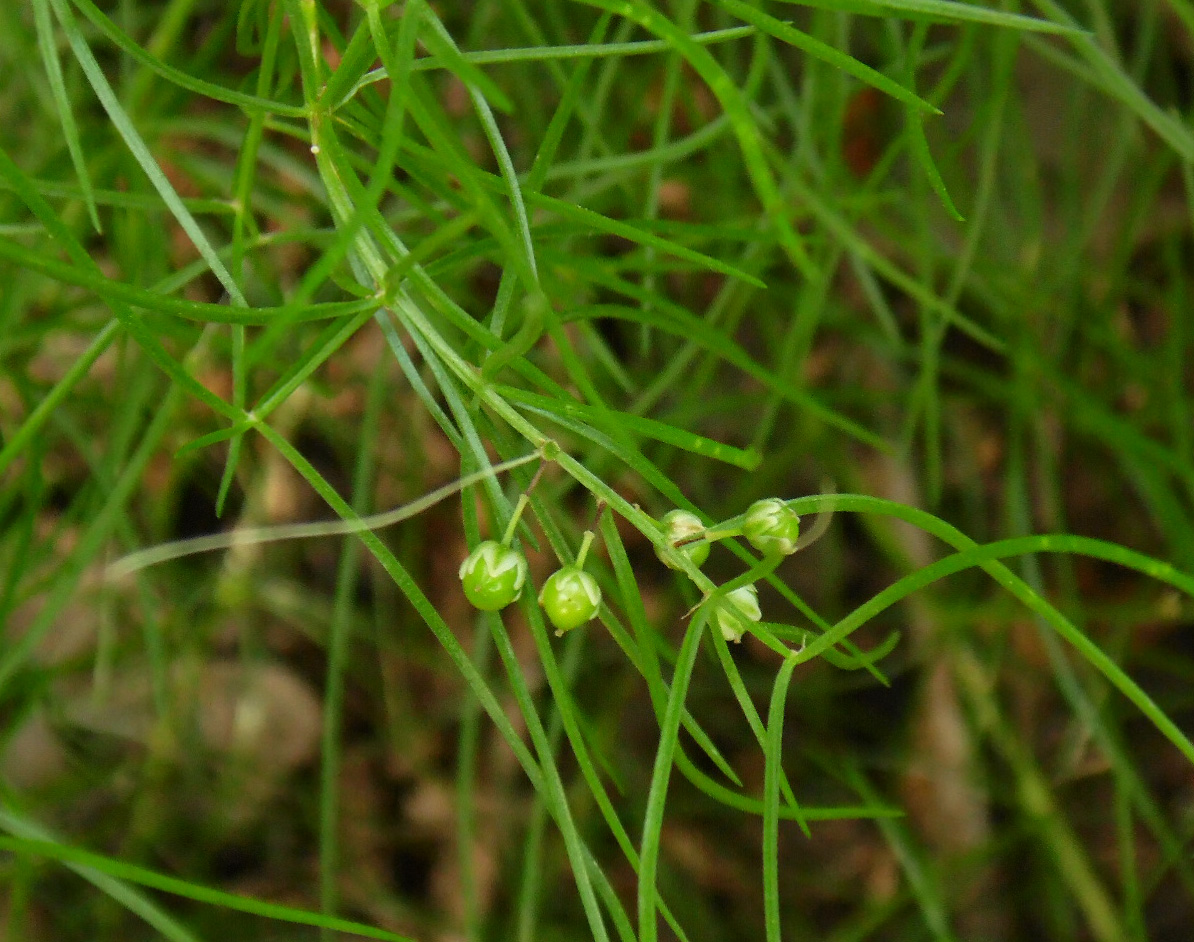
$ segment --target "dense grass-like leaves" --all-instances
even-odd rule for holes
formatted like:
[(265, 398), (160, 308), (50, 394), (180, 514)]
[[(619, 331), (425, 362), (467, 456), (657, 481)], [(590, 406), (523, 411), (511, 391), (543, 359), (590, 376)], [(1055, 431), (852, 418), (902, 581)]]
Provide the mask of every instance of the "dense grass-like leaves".
[[(1194, 919), (1194, 880), (1183, 785), (1193, 761), (1194, 665), (1183, 639), (1194, 608), (1194, 450), (1190, 307), (1194, 186), (1188, 1), (995, 4), (950, 0), (733, 0), (404, 3), (35, 0), (0, 15), (0, 453), (0, 932), (31, 939), (195, 939), (265, 935), (711, 941), (741, 938), (1162, 938)], [(504, 536), (527, 555), (529, 575), (515, 604), (492, 614), (469, 609), (456, 570), (472, 546)], [(579, 559), (603, 593), (596, 619), (555, 637), (535, 599), (546, 575)], [(795, 554), (760, 558), (741, 535), (745, 509), (774, 496), (803, 516)], [(658, 522), (675, 507), (696, 515), (715, 545), (699, 569)], [(723, 606), (750, 585), (760, 606), (736, 631)]]

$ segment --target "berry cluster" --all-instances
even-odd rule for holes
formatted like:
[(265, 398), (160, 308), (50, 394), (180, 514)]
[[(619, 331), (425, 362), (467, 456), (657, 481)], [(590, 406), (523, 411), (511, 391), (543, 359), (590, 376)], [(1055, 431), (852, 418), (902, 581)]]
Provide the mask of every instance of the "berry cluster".
[[(507, 606), (519, 596), (526, 580), (528, 569), (526, 558), (511, 545), (518, 521), (528, 502), (528, 493), (523, 493), (501, 541), (487, 540), (478, 545), (461, 564), (459, 575), (465, 595), (476, 608), (486, 611), (497, 611)], [(559, 635), (592, 620), (600, 610), (602, 593), (594, 577), (584, 570), (584, 563), (595, 534), (590, 530), (585, 533), (576, 563), (564, 566), (547, 579), (538, 597), (539, 602)]]
[[(791, 555), (797, 551), (800, 519), (787, 503), (777, 498), (769, 498), (753, 503), (741, 518), (713, 528), (706, 528), (694, 514), (679, 509), (671, 511), (662, 518), (661, 523), (668, 543), (684, 552), (692, 564), (699, 568), (709, 556), (711, 540), (743, 535), (757, 551), (768, 557)], [(745, 585), (731, 591), (718, 601), (713, 612), (713, 620), (726, 640), (740, 642), (750, 623), (762, 620), (755, 585)], [(678, 567), (657, 549), (658, 558), (671, 568)]]
[[(488, 540), (479, 544), (462, 563), (459, 572), (465, 595), (474, 606), (485, 611), (496, 611), (508, 605), (518, 597), (525, 582), (528, 570), (526, 558), (506, 543)], [(595, 578), (583, 569), (584, 560), (594, 535), (587, 531), (576, 564), (564, 566), (547, 579), (537, 599), (559, 635), (592, 620), (600, 610), (602, 594)]]
[[(744, 515), (715, 528), (707, 528), (694, 514), (677, 508), (664, 515), (660, 523), (667, 546), (684, 553), (692, 565), (699, 568), (709, 556), (711, 541), (741, 535), (766, 557), (789, 556), (798, 550), (799, 518), (786, 502), (774, 497), (754, 502)], [(518, 520), (528, 501), (525, 494), (520, 500), (502, 541), (486, 540), (476, 547), (462, 563), (459, 572), (466, 598), (478, 609), (492, 612), (503, 608), (519, 597), (529, 571), (525, 557), (510, 545)], [(562, 567), (547, 579), (537, 599), (559, 635), (597, 617), (603, 596), (595, 578), (584, 570), (584, 562), (595, 535), (586, 530), (576, 563)], [(713, 610), (713, 620), (727, 640), (739, 642), (751, 623), (762, 619), (755, 585), (744, 585), (724, 595)], [(656, 552), (663, 564), (679, 570), (671, 555), (657, 545)]]

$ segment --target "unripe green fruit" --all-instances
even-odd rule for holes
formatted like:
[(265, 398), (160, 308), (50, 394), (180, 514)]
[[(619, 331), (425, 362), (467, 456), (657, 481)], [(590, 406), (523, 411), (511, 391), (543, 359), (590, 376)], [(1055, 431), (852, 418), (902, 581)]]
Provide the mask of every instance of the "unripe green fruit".
[(790, 555), (797, 550), (800, 517), (783, 501), (775, 497), (754, 502), (746, 512), (742, 527), (743, 534), (758, 551), (769, 556)]
[(505, 607), (517, 598), (526, 579), (528, 569), (525, 557), (517, 551), (494, 540), (489, 540), (481, 543), (461, 564), (459, 574), (466, 597), (476, 608), (486, 611), (495, 611)]
[[(680, 509), (674, 509), (663, 516), (660, 522), (667, 541), (674, 545), (681, 540), (704, 532), (705, 526), (693, 513)], [(705, 562), (709, 555), (710, 545), (706, 538), (676, 547), (686, 554), (697, 569)], [(665, 558), (657, 547), (656, 554), (665, 565), (673, 569), (679, 568)]]
[(713, 617), (723, 636), (727, 641), (740, 642), (748, 627), (748, 622), (758, 622), (761, 618), (761, 612), (758, 601), (757, 590), (754, 585), (745, 585), (728, 593), (718, 604), (714, 611)]
[(557, 632), (561, 634), (588, 622), (599, 614), (602, 593), (594, 577), (576, 566), (565, 566), (548, 578), (539, 594), (539, 601)]

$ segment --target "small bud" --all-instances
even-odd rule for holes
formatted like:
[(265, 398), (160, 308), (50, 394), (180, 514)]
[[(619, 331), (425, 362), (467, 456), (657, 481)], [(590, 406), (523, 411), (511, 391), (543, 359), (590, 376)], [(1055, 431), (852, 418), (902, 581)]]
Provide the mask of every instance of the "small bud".
[[(673, 546), (682, 539), (703, 533), (705, 528), (698, 517), (687, 511), (680, 509), (675, 509), (665, 514), (660, 522), (666, 538)], [(710, 544), (705, 538), (679, 547), (698, 569), (708, 557), (710, 550)], [(677, 569), (677, 567), (667, 560), (657, 547), (656, 553), (662, 562), (670, 568)]]
[(727, 641), (740, 642), (748, 627), (748, 622), (758, 622), (761, 618), (761, 611), (758, 603), (757, 590), (754, 585), (745, 585), (728, 593), (718, 604), (713, 613), (714, 620)]
[(790, 555), (797, 550), (800, 517), (783, 501), (775, 497), (754, 502), (745, 514), (741, 532), (759, 552), (769, 556)]
[(495, 611), (505, 607), (517, 598), (525, 581), (528, 569), (525, 557), (517, 551), (494, 540), (489, 540), (481, 543), (461, 564), (459, 574), (466, 597), (476, 608), (486, 611)]
[(539, 594), (539, 601), (559, 635), (591, 620), (599, 613), (602, 593), (594, 577), (576, 566), (565, 566), (548, 578)]

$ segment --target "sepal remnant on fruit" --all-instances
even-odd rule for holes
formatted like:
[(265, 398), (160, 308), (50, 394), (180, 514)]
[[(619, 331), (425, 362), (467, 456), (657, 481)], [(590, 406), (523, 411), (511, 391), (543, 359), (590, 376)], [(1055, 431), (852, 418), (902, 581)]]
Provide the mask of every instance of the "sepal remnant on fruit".
[(505, 607), (517, 598), (526, 580), (528, 570), (526, 558), (519, 552), (494, 540), (487, 540), (478, 545), (461, 564), (459, 574), (466, 597), (476, 608), (486, 611), (495, 611)]
[(755, 549), (767, 556), (790, 555), (797, 551), (800, 518), (785, 502), (777, 498), (769, 498), (757, 501), (750, 506), (744, 516), (742, 532)]
[[(696, 515), (681, 509), (674, 509), (663, 516), (660, 522), (666, 539), (673, 546), (682, 539), (704, 533), (705, 526)], [(709, 555), (710, 545), (706, 538), (677, 547), (687, 555), (697, 569), (705, 562)], [(656, 547), (656, 554), (665, 565), (673, 569), (679, 569), (671, 562)]]
[(713, 614), (714, 620), (726, 641), (740, 642), (750, 623), (761, 621), (761, 612), (758, 601), (757, 590), (754, 585), (746, 585), (730, 592), (718, 602)]
[(539, 601), (559, 635), (591, 620), (599, 613), (602, 597), (601, 591), (594, 577), (576, 566), (565, 566), (548, 578), (539, 594)]

